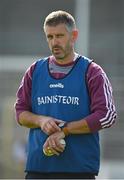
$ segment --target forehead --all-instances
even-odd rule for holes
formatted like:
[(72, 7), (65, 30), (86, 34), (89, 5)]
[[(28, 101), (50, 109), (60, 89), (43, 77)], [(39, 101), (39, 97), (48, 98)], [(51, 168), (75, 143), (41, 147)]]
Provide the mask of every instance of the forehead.
[(48, 26), (48, 24), (45, 28), (45, 33), (48, 34), (54, 34), (63, 33), (67, 33), (67, 31), (68, 33), (67, 28), (65, 24), (59, 24), (55, 26)]

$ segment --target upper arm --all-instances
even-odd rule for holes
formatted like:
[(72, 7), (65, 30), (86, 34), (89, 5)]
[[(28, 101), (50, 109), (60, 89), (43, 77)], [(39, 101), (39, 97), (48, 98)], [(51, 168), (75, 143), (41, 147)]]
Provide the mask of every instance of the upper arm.
[(16, 97), (15, 107), (16, 113), (16, 117), (18, 121), (19, 118), (19, 114), (24, 111), (31, 111), (31, 97), (32, 81), (32, 77), (36, 62), (35, 64), (34, 62), (33, 66), (32, 64), (25, 73), (23, 77), (17, 92)]
[(115, 106), (112, 91), (112, 87), (110, 82), (106, 74), (101, 67), (94, 63), (91, 63), (91, 64), (88, 70), (87, 77), (88, 87), (91, 100), (91, 105), (90, 110), (91, 108), (91, 115), (86, 119), (88, 119), (88, 123), (93, 131), (109, 127), (115, 122), (116, 114)]

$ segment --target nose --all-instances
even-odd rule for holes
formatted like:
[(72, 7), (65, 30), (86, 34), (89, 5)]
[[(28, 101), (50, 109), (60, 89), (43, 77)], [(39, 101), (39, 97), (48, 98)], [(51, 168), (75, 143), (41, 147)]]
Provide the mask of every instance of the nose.
[(52, 40), (52, 46), (55, 46), (59, 44), (57, 43), (59, 43), (57, 38), (55, 36)]

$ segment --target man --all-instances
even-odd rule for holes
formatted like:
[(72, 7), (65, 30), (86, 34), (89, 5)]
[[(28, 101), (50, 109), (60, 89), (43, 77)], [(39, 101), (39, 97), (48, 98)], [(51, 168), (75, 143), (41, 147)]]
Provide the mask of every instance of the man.
[[(78, 31), (76, 27), (74, 18), (68, 13), (64, 11), (56, 11), (49, 14), (46, 18), (44, 24), (44, 30), (49, 47), (52, 53), (52, 55), (41, 60), (36, 61), (26, 72), (23, 78), (17, 94), (17, 99), (15, 104), (17, 120), (23, 126), (29, 128), (28, 153), (26, 168), (26, 179), (38, 178), (43, 179), (58, 178), (95, 179), (95, 176), (98, 175), (100, 162), (99, 137), (98, 132), (102, 129), (110, 127), (114, 124), (116, 116), (115, 107), (112, 94), (112, 87), (105, 73), (100, 66), (89, 59), (76, 53), (74, 49), (74, 45), (78, 35)], [(60, 139), (65, 139), (66, 145), (61, 144)], [(48, 152), (53, 156), (46, 156)], [(59, 126), (63, 123), (63, 127)]]

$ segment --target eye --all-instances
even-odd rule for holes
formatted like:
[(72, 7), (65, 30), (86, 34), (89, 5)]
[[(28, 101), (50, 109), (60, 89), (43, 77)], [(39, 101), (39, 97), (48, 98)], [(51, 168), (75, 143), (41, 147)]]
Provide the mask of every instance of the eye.
[(54, 37), (52, 35), (48, 35), (47, 38), (49, 40), (50, 40)]
[(58, 33), (57, 38), (60, 38), (64, 36), (64, 34), (59, 34)]

